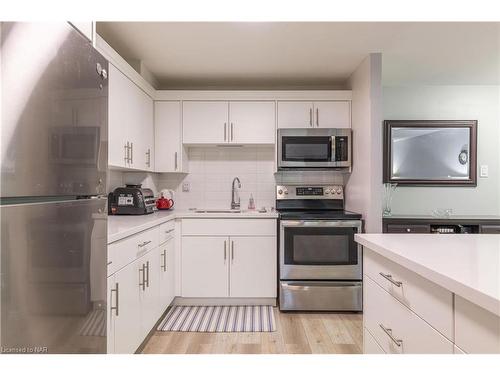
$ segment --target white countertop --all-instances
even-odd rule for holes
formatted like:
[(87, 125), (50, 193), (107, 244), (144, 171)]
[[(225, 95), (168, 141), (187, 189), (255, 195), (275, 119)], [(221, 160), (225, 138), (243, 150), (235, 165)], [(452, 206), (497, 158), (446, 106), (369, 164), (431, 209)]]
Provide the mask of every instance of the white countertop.
[(171, 220), (181, 218), (229, 218), (233, 219), (252, 218), (277, 218), (279, 214), (275, 211), (260, 213), (257, 211), (244, 211), (240, 213), (196, 213), (192, 211), (173, 210), (157, 211), (155, 213), (146, 215), (112, 215), (108, 216), (108, 244), (132, 235)]
[(355, 240), (367, 248), (391, 260), (437, 284), (499, 316), (500, 316), (500, 235), (493, 234), (355, 234)]

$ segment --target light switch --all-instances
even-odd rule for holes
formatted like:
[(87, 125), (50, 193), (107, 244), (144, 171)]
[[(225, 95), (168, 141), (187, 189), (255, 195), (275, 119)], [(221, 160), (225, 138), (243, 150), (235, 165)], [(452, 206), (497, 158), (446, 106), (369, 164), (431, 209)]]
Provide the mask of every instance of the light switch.
[(480, 168), (480, 177), (485, 178), (489, 177), (488, 176), (488, 165), (481, 165)]
[(190, 183), (188, 182), (184, 182), (182, 185), (182, 191), (185, 192), (189, 192), (190, 190)]

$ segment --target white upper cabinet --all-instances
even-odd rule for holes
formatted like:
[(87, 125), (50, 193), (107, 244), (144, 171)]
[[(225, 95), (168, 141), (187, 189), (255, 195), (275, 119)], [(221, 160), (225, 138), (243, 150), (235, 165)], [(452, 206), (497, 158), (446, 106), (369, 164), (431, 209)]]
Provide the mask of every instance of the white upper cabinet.
[(216, 144), (227, 143), (229, 134), (228, 123), (228, 101), (185, 101), (183, 104), (183, 144)]
[(155, 101), (154, 108), (155, 146), (155, 172), (187, 172), (187, 161), (183, 151), (181, 136), (181, 101)]
[(148, 171), (154, 170), (154, 133), (153, 110), (153, 100), (145, 93), (136, 86), (135, 95), (135, 100), (137, 111), (137, 118), (135, 118), (134, 134), (133, 139), (135, 142), (133, 148), (133, 167), (137, 169)]
[(305, 128), (312, 127), (313, 121), (313, 102), (301, 101), (282, 101), (278, 103), (278, 114), (277, 118), (278, 122), (278, 128)]
[(183, 144), (275, 144), (275, 103), (271, 101), (184, 101), (183, 105)]
[(109, 64), (108, 120), (109, 138), (109, 166), (116, 167), (143, 170), (153, 170), (154, 150), (153, 107), (153, 100), (113, 65)]
[(229, 107), (229, 117), (230, 121), (229, 132), (229, 142), (240, 144), (275, 144), (275, 102), (230, 102)]
[(326, 128), (351, 128), (351, 110), (349, 101), (321, 101), (319, 102), (314, 102), (314, 122), (313, 127)]
[(314, 102), (304, 101), (282, 101), (278, 102), (278, 128), (351, 128), (351, 105), (350, 101), (344, 100), (339, 101), (318, 101)]

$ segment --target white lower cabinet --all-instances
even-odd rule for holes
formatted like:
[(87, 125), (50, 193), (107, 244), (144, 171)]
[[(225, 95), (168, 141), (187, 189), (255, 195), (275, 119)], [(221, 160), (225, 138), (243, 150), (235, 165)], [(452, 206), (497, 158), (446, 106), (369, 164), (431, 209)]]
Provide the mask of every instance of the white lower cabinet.
[(145, 338), (160, 316), (158, 314), (159, 292), (160, 261), (157, 255), (158, 250), (155, 249), (143, 257), (141, 262), (143, 267), (142, 276), (142, 280), (140, 280), (140, 286), (139, 291), (140, 295), (141, 317), (141, 337)]
[[(272, 219), (239, 219), (235, 220), (219, 219), (185, 219), (182, 224), (181, 265), (181, 297), (190, 298), (276, 298), (277, 292), (277, 258), (276, 221)], [(209, 231), (216, 235), (208, 235)]]
[(464, 351), (471, 354), (500, 354), (500, 317), (458, 296), (455, 296), (455, 344)]
[(194, 237), (186, 236), (182, 238), (182, 297), (228, 297), (228, 271), (229, 267), (228, 256), (228, 237), (210, 237), (206, 236)]
[(367, 328), (365, 326), (363, 336), (363, 350), (364, 354), (385, 354), (384, 350), (382, 348), (377, 342)]
[(276, 237), (249, 237), (230, 237), (230, 297), (236, 297), (271, 298), (276, 296), (277, 271), (276, 246)]
[[(162, 237), (164, 242), (157, 246), (160, 230), (166, 224), (163, 224), (108, 245), (108, 253), (112, 253), (113, 263), (119, 265), (108, 278), (108, 332), (107, 337), (108, 353), (134, 353), (154, 326), (173, 299), (175, 290), (174, 253), (174, 233), (170, 231), (170, 237)], [(154, 248), (148, 248), (144, 245), (144, 251), (135, 252), (127, 251), (134, 244), (154, 243), (156, 237), (156, 243)]]
[(375, 339), (386, 353), (401, 353), (403, 354), (430, 353), (453, 354), (453, 343), (432, 327), (426, 322), (393, 297), (386, 291), (377, 284), (369, 277), (365, 275), (364, 282), (364, 325), (373, 335)]
[(175, 296), (175, 245), (174, 238), (170, 237), (166, 242), (159, 246), (156, 255), (159, 259), (159, 299), (158, 308), (159, 316), (163, 313), (173, 300)]
[(113, 353), (133, 353), (140, 344), (142, 340), (141, 325), (141, 299), (139, 291), (139, 271), (142, 266), (141, 259), (138, 259), (108, 278), (109, 312), (110, 332), (108, 332), (108, 352)]
[(386, 353), (458, 354), (471, 353), (481, 354), (492, 353), (500, 354), (500, 317), (426, 279), (414, 272), (395, 263), (369, 249), (364, 248), (363, 302), (364, 352), (371, 353), (377, 350), (375, 343)]

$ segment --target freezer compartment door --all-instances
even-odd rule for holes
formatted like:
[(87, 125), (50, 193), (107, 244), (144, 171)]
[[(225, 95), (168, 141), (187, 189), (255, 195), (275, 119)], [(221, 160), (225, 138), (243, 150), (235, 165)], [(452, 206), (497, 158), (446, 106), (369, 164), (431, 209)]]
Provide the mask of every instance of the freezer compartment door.
[(94, 195), (106, 194), (107, 149), (108, 83), (107, 76), (108, 62), (92, 47), (91, 43), (65, 22), (57, 23), (1, 23), (1, 46), (2, 51), (1, 68), (2, 91), (1, 100), (1, 197), (57, 196)]
[(1, 207), (1, 348), (15, 351), (19, 348), (45, 348), (50, 353), (103, 353), (106, 349), (106, 303), (107, 219), (105, 198), (54, 203), (29, 204)]

